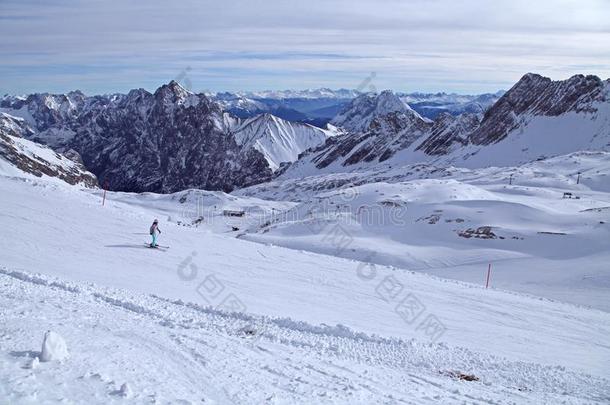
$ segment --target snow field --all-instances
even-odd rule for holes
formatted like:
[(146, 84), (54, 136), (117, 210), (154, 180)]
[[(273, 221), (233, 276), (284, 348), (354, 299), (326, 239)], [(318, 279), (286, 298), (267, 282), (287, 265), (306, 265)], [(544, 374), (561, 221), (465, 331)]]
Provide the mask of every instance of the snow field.
[[(555, 367), (526, 362), (517, 362), (472, 352), (468, 349), (367, 335), (341, 326), (315, 326), (299, 321), (225, 312), (188, 303), (86, 284), (62, 282), (48, 277), (0, 269), (1, 304), (11, 303), (15, 311), (0, 314), (4, 329), (1, 336), (0, 394), (12, 403), (48, 403), (86, 400), (90, 403), (120, 403), (126, 395), (134, 403), (308, 403), (313, 399), (319, 403), (451, 403), (457, 402), (492, 403), (500, 401), (525, 402), (602, 403), (610, 397), (607, 380)], [(26, 361), (37, 353), (31, 350), (47, 324), (52, 324), (67, 338), (73, 354), (67, 362), (42, 363), (34, 370), (25, 367)], [(474, 374), (480, 381), (466, 382), (451, 376), (458, 372)]]
[[(0, 396), (12, 404), (69, 402), (130, 403), (363, 403), (608, 403), (610, 313), (603, 310), (607, 302), (607, 228), (602, 224), (608, 199), (604, 179), (606, 155), (585, 154), (538, 164), (558, 173), (551, 187), (548, 176), (538, 176), (531, 184), (506, 187), (499, 172), (476, 173), (456, 169), (455, 178), (382, 182), (322, 192), (326, 178), (309, 179), (311, 196), (299, 202), (286, 198), (262, 200), (240, 193), (232, 195), (194, 190), (168, 195), (108, 193), (105, 207), (101, 206), (101, 190), (85, 190), (42, 179), (0, 177), (0, 220), (7, 235), (0, 261), (0, 308), (0, 349)], [(384, 201), (406, 205), (407, 234), (399, 225), (355, 222), (351, 210), (328, 216), (315, 207), (379, 205), (386, 211), (397, 207)], [(46, 331), (56, 331), (65, 341), (70, 354), (65, 360), (35, 363)], [(569, 187), (582, 199), (562, 200), (562, 185), (572, 172), (558, 170), (568, 159), (578, 160), (585, 184)], [(145, 249), (150, 222), (157, 216), (162, 222), (160, 244), (171, 246), (165, 252)], [(462, 238), (455, 230), (487, 226), (506, 239)], [(529, 294), (481, 287), (488, 259), (494, 258), (492, 285)], [(341, 249), (333, 229), (337, 223), (349, 231), (354, 243)], [(471, 284), (407, 270), (402, 266), (475, 282)], [(223, 209), (248, 210), (245, 218), (225, 218)], [(290, 220), (261, 226), (262, 221), (289, 213)], [(294, 184), (284, 184), (272, 191), (288, 197)], [(455, 377), (461, 373), (475, 376), (479, 381), (464, 381)], [(438, 321), (436, 333), (429, 333), (427, 321)], [(541, 230), (569, 235), (538, 234)], [(202, 211), (205, 220), (193, 224)]]

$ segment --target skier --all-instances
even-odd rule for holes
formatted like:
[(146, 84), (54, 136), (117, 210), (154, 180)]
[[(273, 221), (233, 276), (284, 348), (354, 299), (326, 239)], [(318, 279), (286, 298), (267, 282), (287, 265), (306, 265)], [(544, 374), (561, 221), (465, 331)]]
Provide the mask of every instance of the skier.
[(150, 234), (152, 237), (152, 242), (150, 245), (151, 248), (156, 248), (157, 246), (157, 234), (158, 234), (162, 233), (158, 226), (158, 219), (155, 219), (152, 224), (150, 228)]

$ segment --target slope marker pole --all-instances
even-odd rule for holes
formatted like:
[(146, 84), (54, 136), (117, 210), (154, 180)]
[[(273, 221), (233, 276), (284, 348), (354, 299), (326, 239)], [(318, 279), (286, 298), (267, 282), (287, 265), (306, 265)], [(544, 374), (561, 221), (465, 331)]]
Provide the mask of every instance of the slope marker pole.
[(103, 200), (102, 204), (104, 207), (105, 203), (106, 195), (106, 191), (108, 187), (108, 181), (106, 181), (104, 182), (103, 191), (104, 189), (103, 196)]
[(489, 263), (488, 268), (486, 282), (486, 288), (488, 288), (489, 284), (491, 268), (491, 263)]

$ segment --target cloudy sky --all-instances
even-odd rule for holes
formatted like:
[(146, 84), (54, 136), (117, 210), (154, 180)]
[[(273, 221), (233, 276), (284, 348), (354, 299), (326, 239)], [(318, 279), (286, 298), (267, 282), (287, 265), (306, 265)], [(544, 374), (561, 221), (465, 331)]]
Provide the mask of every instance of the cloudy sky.
[(182, 1), (138, 0), (0, 0), (0, 93), (18, 94), (39, 91), (62, 92), (78, 88), (89, 94), (122, 91), (138, 87), (153, 90), (161, 84), (176, 78), (191, 84), (195, 91), (330, 88), (356, 88), (373, 73), (372, 85), (376, 88), (406, 91), (449, 91), (461, 93), (475, 93), (507, 89), (526, 72), (537, 72), (559, 80), (580, 72), (610, 78), (610, 0), (339, 0), (275, 0), (225, 1), (191, 0)]

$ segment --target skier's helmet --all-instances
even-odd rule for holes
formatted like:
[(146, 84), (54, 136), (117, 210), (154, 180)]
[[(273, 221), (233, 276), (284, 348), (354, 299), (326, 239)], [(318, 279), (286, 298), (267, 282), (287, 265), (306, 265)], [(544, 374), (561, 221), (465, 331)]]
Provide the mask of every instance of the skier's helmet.
[(154, 219), (153, 223), (155, 224), (158, 223), (158, 219)]

